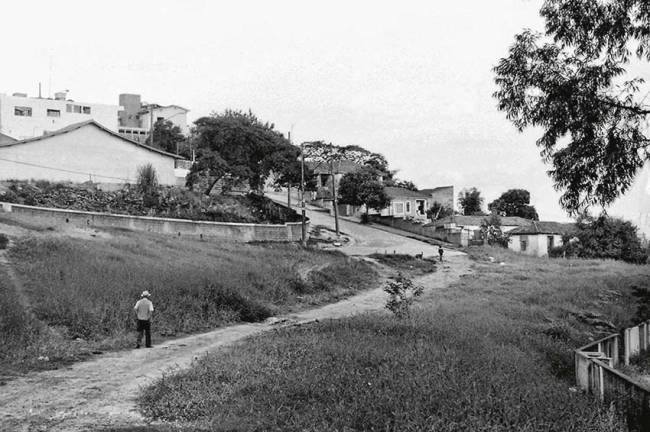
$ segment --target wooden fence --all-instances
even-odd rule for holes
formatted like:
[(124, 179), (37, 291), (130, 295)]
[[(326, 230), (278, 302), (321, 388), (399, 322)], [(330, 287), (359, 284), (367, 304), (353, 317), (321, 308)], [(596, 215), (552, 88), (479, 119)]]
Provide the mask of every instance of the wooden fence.
[(639, 325), (623, 330), (623, 344), (619, 334), (613, 334), (577, 349), (575, 353), (576, 381), (579, 388), (594, 395), (603, 403), (614, 404), (625, 418), (631, 431), (650, 431), (650, 389), (635, 381), (615, 368), (622, 363), (629, 364), (630, 357), (648, 350), (649, 322), (645, 322)]

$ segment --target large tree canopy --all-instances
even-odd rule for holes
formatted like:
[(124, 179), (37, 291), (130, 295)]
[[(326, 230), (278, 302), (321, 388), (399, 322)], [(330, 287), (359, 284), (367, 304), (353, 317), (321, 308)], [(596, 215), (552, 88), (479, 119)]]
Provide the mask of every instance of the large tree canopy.
[(520, 131), (531, 126), (539, 127), (544, 131), (537, 142), (544, 159), (553, 165), (549, 172), (558, 190), (562, 190), (561, 205), (574, 215), (593, 205), (607, 206), (630, 187), (636, 173), (648, 158), (647, 117), (650, 111), (643, 98), (647, 92), (642, 78), (631, 77), (627, 70), (630, 62), (646, 62), (650, 60), (650, 3), (646, 0), (545, 0), (541, 12), (547, 27), (544, 35), (527, 30), (516, 36), (507, 58), (501, 59), (495, 68), (498, 106)]
[(359, 165), (363, 165), (374, 169), (377, 175), (382, 176), (383, 180), (392, 179), (393, 173), (388, 168), (388, 163), (385, 157), (381, 154), (371, 152), (359, 146), (354, 145), (344, 146), (337, 146), (330, 143), (329, 144), (322, 141), (305, 142), (304, 145), (305, 158), (313, 162), (319, 163), (326, 165), (332, 162), (336, 162), (346, 160), (353, 162)]
[(377, 174), (375, 169), (371, 167), (365, 167), (357, 171), (345, 174), (341, 179), (339, 186), (340, 202), (346, 204), (357, 206), (366, 205), (366, 214), (370, 208), (379, 211), (390, 204), (390, 199), (385, 192), (383, 184), (377, 178)]
[(502, 194), (499, 198), (488, 204), (488, 210), (502, 213), (506, 216), (517, 216), (530, 219), (537, 220), (539, 219), (538, 215), (534, 206), (529, 205), (530, 201), (530, 194), (527, 190), (521, 189), (511, 189)]
[[(154, 123), (153, 134), (153, 145), (151, 140), (151, 136), (147, 137), (145, 144), (159, 148), (167, 152), (172, 153), (179, 154), (181, 150), (185, 150), (185, 146), (180, 146), (186, 141), (186, 137), (182, 133), (181, 129), (168, 120), (159, 120)], [(187, 157), (191, 156), (184, 153), (183, 156)]]
[(484, 200), (481, 196), (479, 190), (474, 187), (470, 188), (461, 190), (458, 197), (458, 204), (464, 216), (465, 215), (471, 215), (482, 214), (482, 210), (481, 207)]
[(195, 122), (194, 134), (197, 151), (197, 163), (193, 165), (188, 181), (192, 182), (198, 178), (197, 174), (207, 171), (209, 175), (218, 178), (228, 174), (232, 178), (248, 181), (253, 190), (261, 189), (264, 181), (271, 171), (285, 171), (289, 175), (299, 170), (298, 151), (282, 134), (274, 130), (273, 124), (261, 122), (252, 112), (226, 110), (222, 113), (200, 118)]

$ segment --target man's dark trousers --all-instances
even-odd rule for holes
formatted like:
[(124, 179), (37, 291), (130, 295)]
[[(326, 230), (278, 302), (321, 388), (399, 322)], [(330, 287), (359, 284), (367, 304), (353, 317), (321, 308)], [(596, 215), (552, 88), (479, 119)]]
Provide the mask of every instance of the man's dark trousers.
[(139, 320), (138, 318), (137, 323), (137, 332), (138, 330), (137, 346), (140, 347), (142, 339), (143, 331), (145, 335), (145, 343), (146, 347), (151, 347), (151, 335), (150, 328), (151, 328), (149, 320)]

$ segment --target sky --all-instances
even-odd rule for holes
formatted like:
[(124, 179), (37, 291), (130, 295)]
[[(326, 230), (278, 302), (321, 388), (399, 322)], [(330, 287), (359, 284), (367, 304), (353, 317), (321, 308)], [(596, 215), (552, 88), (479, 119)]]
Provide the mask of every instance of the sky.
[(544, 29), (538, 12), (543, 0), (388, 1), (209, 1), (191, 0), (121, 1), (24, 1), (2, 4), (3, 61), (0, 70), (0, 93), (26, 92), (37, 96), (39, 81), (48, 95), (67, 88), (70, 98), (84, 102), (117, 104), (119, 93), (140, 93), (144, 101), (189, 107), (189, 120), (227, 109), (249, 109), (284, 133), (291, 131), (294, 142), (321, 140), (338, 145), (357, 145), (384, 155), (400, 179), (411, 180), (422, 189), (453, 184), (457, 192), (466, 187), (477, 187), (488, 203), (510, 188), (527, 188), (542, 220), (567, 220), (544, 164), (534, 143), (540, 131), (518, 132), (496, 108), (492, 68), (506, 55), (516, 33), (525, 28)]

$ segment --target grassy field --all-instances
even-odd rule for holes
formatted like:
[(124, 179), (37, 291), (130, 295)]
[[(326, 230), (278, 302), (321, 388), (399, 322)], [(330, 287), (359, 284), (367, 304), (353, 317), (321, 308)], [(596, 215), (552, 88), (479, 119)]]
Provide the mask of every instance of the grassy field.
[(260, 321), (277, 313), (304, 308), (330, 301), (371, 286), (378, 275), (369, 264), (347, 258), (341, 253), (304, 249), (294, 244), (263, 244), (251, 245), (222, 242), (206, 242), (117, 230), (99, 233), (95, 238), (76, 238), (45, 230), (38, 235), (16, 239), (8, 254), (32, 313), (23, 308), (16, 293), (17, 285), (0, 273), (0, 369), (5, 375), (30, 369), (49, 368), (90, 355), (93, 351), (126, 348), (134, 345), (134, 304), (142, 290), (149, 290), (156, 309), (153, 322), (154, 342), (188, 333), (205, 331), (228, 323)]
[(226, 352), (212, 354), (196, 362), (191, 369), (162, 379), (142, 392), (139, 402), (141, 410), (148, 418), (186, 422), (188, 430), (269, 431), (342, 431), (346, 430), (405, 431), (620, 431), (626, 428), (617, 415), (574, 388), (573, 350), (602, 332), (580, 321), (580, 312), (595, 312), (620, 327), (628, 325), (635, 309), (630, 287), (648, 282), (650, 268), (611, 261), (553, 260), (528, 257), (493, 248), (471, 248), (475, 272), (449, 287), (423, 297), (409, 320), (397, 320), (387, 312), (321, 323), (297, 329), (287, 329), (252, 339)]

